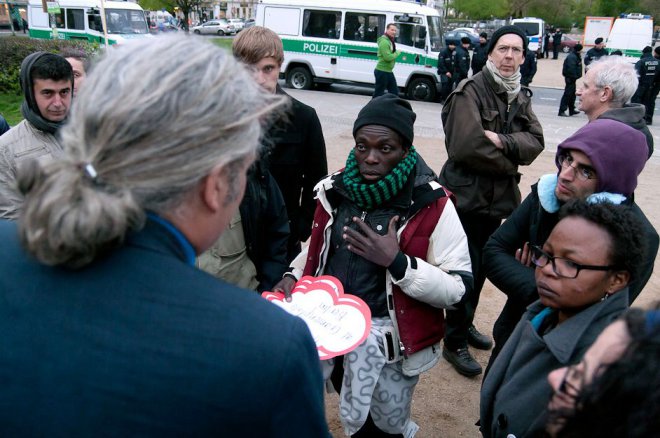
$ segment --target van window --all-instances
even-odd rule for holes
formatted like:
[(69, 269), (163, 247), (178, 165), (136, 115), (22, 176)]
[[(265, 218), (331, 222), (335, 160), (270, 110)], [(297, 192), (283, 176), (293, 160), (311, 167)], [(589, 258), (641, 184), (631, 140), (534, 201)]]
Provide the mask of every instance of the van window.
[(397, 43), (421, 49), (425, 49), (426, 33), (426, 27), (414, 24), (402, 23), (397, 23), (399, 30), (398, 35), (396, 39)]
[(385, 26), (386, 16), (364, 13), (353, 13), (350, 12), (346, 13), (344, 29), (344, 39), (346, 40), (372, 42), (376, 42), (378, 38), (383, 32)]
[(60, 12), (56, 14), (53, 14), (55, 19), (55, 24), (57, 28), (65, 28), (64, 13), (63, 14), (64, 9), (60, 9)]
[(66, 8), (66, 23), (68, 29), (81, 30), (85, 30), (84, 17), (84, 10), (82, 9)]
[(519, 28), (523, 30), (526, 34), (526, 35), (531, 36), (538, 35), (540, 32), (539, 28), (540, 24), (536, 22), (517, 22), (513, 24)]
[(429, 36), (430, 36), (431, 51), (437, 52), (441, 50), (443, 41), (442, 40), (442, 30), (441, 24), (440, 17), (436, 16), (429, 16), (428, 19)]
[(303, 17), (303, 36), (333, 39), (338, 39), (339, 37), (341, 21), (341, 12), (323, 11), (305, 10)]

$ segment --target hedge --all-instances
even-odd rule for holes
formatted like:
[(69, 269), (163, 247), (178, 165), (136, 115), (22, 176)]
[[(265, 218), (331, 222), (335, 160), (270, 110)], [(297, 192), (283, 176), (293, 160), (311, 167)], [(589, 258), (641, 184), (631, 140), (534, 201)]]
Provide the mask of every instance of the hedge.
[(54, 53), (59, 53), (64, 47), (71, 47), (85, 52), (90, 56), (99, 50), (98, 44), (89, 43), (85, 41), (32, 39), (31, 38), (6, 36), (0, 38), (0, 92), (9, 93), (21, 94), (19, 79), (20, 64), (26, 56), (37, 51), (44, 51)]

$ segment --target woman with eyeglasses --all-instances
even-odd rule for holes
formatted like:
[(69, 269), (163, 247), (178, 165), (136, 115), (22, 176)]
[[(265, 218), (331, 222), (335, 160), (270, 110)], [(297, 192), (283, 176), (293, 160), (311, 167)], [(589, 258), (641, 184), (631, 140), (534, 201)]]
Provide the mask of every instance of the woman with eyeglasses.
[(516, 437), (533, 436), (545, 430), (546, 408), (553, 391), (547, 380), (548, 373), (557, 368), (577, 363), (605, 327), (627, 309), (628, 301), (627, 285), (639, 275), (639, 269), (644, 259), (646, 245), (641, 223), (629, 207), (609, 203), (589, 204), (583, 200), (569, 201), (560, 212), (560, 219), (543, 245), (531, 247), (531, 261), (536, 266), (535, 275), (539, 299), (529, 306), (485, 378), (481, 393), (480, 419), (481, 431), (485, 437)]
[(549, 404), (548, 435), (559, 438), (592, 436), (638, 438), (660, 436), (660, 302), (656, 302), (652, 310), (631, 309), (620, 319), (608, 326), (589, 349), (579, 363), (552, 371), (548, 376), (548, 381), (554, 392)]
[(629, 303), (633, 302), (650, 278), (659, 244), (658, 234), (640, 207), (634, 200), (634, 192), (638, 183), (638, 177), (646, 165), (648, 149), (644, 136), (632, 128), (618, 121), (598, 119), (587, 124), (558, 145), (555, 161), (557, 171), (542, 176), (522, 203), (500, 227), (493, 233), (484, 247), (483, 260), (487, 277), (508, 299), (493, 327), (494, 348), (486, 371), (486, 375), (528, 306), (539, 298), (530, 255), (532, 246), (544, 244), (558, 220), (558, 212), (561, 206), (572, 199), (583, 199), (592, 202), (606, 201), (630, 206), (644, 224), (645, 241), (649, 242), (647, 256), (642, 265), (640, 275), (629, 284)]

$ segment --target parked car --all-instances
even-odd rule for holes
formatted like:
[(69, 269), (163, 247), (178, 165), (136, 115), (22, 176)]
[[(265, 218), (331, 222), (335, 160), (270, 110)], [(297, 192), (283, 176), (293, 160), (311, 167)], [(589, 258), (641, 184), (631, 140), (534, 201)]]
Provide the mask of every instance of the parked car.
[(200, 25), (196, 26), (191, 29), (193, 33), (198, 34), (216, 34), (221, 36), (226, 35), (232, 35), (236, 33), (235, 27), (226, 20), (224, 19), (220, 19), (218, 20), (210, 20)]
[[(560, 46), (560, 50), (565, 53), (568, 53), (572, 51), (574, 47), (579, 41), (563, 34), (562, 39)], [(549, 41), (548, 47), (549, 51), (553, 51), (553, 41), (552, 36)]]
[(234, 26), (235, 30), (237, 33), (244, 29), (244, 26), (245, 24), (243, 20), (238, 18), (233, 18), (228, 20), (230, 24), (232, 24)]
[(254, 19), (249, 19), (245, 22), (244, 27), (244, 29), (250, 28), (256, 24)]
[(475, 30), (471, 28), (463, 27), (458, 27), (451, 30), (454, 31), (461, 31), (470, 33), (478, 36), (478, 32)]
[(457, 30), (459, 31), (454, 30), (454, 31), (447, 32), (444, 34), (445, 46), (452, 43), (458, 46), (461, 44), (461, 39), (464, 37), (468, 37), (471, 41), (470, 45), (470, 49), (472, 49), (479, 44), (479, 36), (473, 33), (471, 33), (461, 30)]

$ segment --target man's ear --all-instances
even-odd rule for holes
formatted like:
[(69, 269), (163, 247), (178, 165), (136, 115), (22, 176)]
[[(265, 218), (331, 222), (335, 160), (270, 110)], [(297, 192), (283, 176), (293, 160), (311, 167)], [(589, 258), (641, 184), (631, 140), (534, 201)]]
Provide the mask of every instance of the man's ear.
[(223, 208), (223, 202), (226, 197), (228, 185), (227, 184), (227, 165), (217, 165), (201, 182), (200, 193), (202, 202), (209, 210), (215, 213)]
[(602, 102), (608, 102), (613, 100), (613, 93), (612, 89), (608, 86), (606, 86), (602, 88), (600, 100)]

